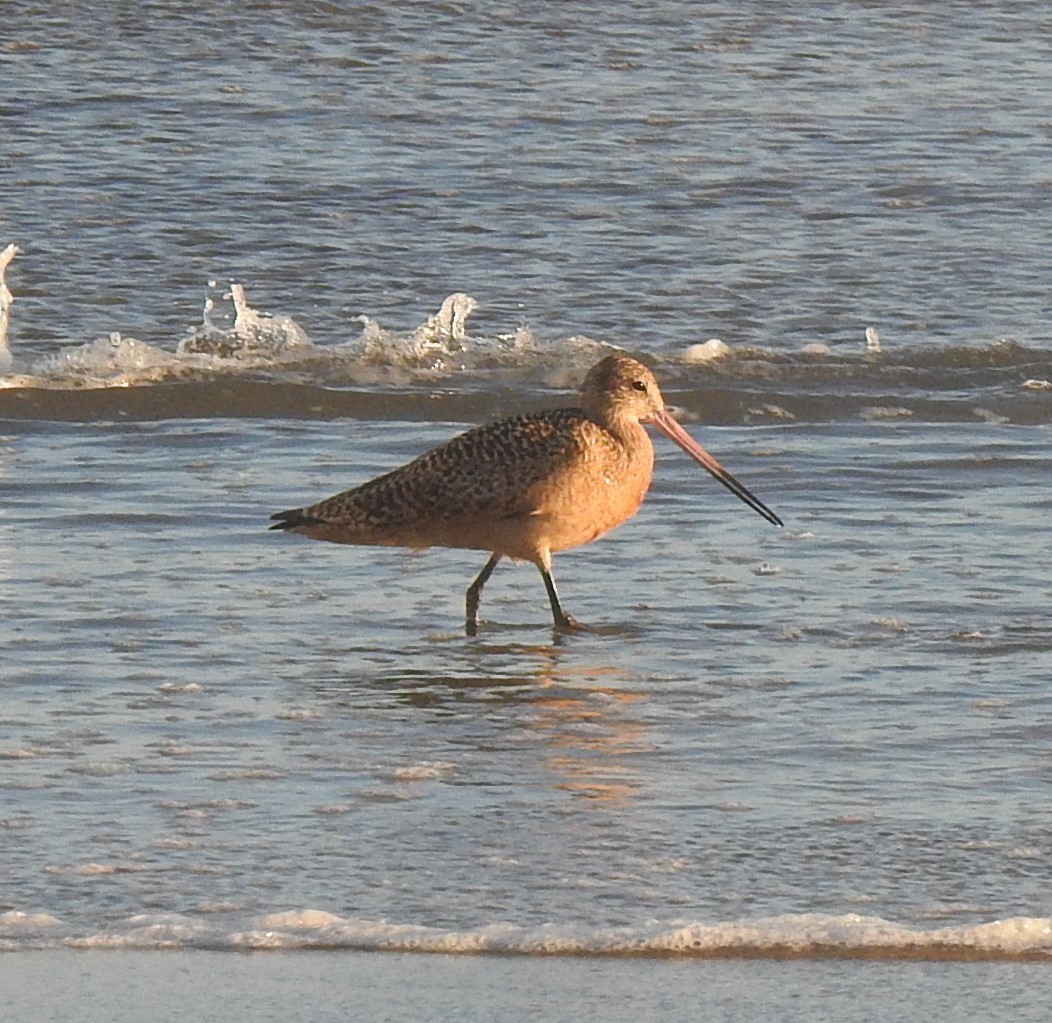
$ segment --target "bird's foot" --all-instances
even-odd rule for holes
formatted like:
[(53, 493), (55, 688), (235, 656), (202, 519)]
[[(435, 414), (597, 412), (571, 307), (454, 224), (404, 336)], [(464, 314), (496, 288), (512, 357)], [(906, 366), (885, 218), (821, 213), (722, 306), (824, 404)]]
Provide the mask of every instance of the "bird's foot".
[[(553, 622), (553, 631), (557, 634), (566, 635), (594, 630), (569, 615), (564, 614)], [(479, 632), (479, 621), (475, 619), (466, 619), (465, 624), (465, 634), (469, 637), (476, 637)]]
[(554, 619), (553, 626), (554, 631), (558, 633), (566, 634), (586, 631), (588, 627), (584, 625), (568, 614), (564, 613)]

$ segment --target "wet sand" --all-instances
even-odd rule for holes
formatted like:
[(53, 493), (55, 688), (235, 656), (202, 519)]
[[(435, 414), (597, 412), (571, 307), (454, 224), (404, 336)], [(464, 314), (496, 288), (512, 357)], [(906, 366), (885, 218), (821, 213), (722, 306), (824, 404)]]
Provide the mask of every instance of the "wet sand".
[(707, 961), (416, 955), (347, 952), (234, 954), (202, 951), (148, 952), (57, 950), (0, 957), (0, 1000), (6, 1020), (102, 1023), (128, 1019), (215, 1021), (279, 1019), (287, 1023), (326, 1023), (331, 1020), (429, 1021), (572, 1020), (600, 1015), (605, 1023), (634, 1023), (682, 1016), (759, 1023), (801, 1019), (809, 1023), (902, 1020), (982, 1021), (1043, 1019), (1052, 994), (1052, 970), (1043, 964), (737, 960)]

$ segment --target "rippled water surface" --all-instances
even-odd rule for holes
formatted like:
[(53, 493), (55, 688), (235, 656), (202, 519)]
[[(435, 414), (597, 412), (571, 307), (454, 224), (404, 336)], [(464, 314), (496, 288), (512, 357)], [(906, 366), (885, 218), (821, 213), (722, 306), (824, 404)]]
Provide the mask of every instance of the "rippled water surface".
[(653, 495), (637, 520), (609, 539), (555, 561), (567, 605), (598, 632), (553, 640), (540, 582), (532, 568), (504, 569), (489, 584), (480, 637), (462, 636), (462, 593), (481, 560), (465, 552), (408, 553), (322, 546), (263, 532), (264, 512), (352, 473), (340, 451), (354, 432), (354, 476), (448, 432), (444, 426), (210, 422), (32, 427), (6, 437), (4, 565), (11, 653), (4, 685), (5, 832), (12, 903), (96, 928), (142, 912), (177, 912), (205, 936), (265, 911), (293, 908), (474, 933), (490, 925), (560, 925), (587, 944), (604, 928), (788, 914), (859, 914), (920, 926), (981, 924), (1005, 915), (1045, 916), (1050, 832), (1043, 808), (1049, 586), (1041, 559), (1019, 539), (1048, 507), (1034, 429), (976, 426), (966, 439), (946, 427), (710, 430), (720, 452), (788, 521), (781, 533), (749, 515), (679, 455), (664, 450)]
[[(715, 5), (559, 4), (536, 14), (503, 4), (133, 5), (74, 19), (17, 1), (4, 5), (0, 67), (15, 86), (0, 103), (0, 242), (21, 248), (8, 269), (10, 362), (0, 380), (0, 793), (0, 940), (4, 947), (267, 947), (1041, 958), (1048, 954), (1050, 583), (1045, 547), (1052, 361), (1048, 340), (1049, 28), (1043, 6)], [(660, 438), (652, 493), (636, 519), (607, 538), (554, 561), (565, 606), (594, 630), (555, 638), (537, 572), (503, 563), (486, 589), (479, 637), (463, 636), (463, 594), (485, 555), (331, 547), (265, 531), (269, 513), (338, 491), (397, 465), (476, 421), (568, 400), (586, 368), (615, 344), (649, 361), (689, 429), (786, 521), (779, 531), (752, 514)], [(718, 334), (730, 351), (706, 362), (689, 347)]]
[(481, 299), (480, 328), (509, 331), (522, 319), (548, 335), (580, 332), (661, 349), (703, 332), (750, 343), (844, 341), (872, 322), (901, 340), (976, 341), (1046, 338), (1045, 240), (1050, 232), (1048, 107), (1052, 28), (1042, 5), (881, 5), (659, 4), (561, 4), (532, 12), (507, 4), (184, 4), (133, 5), (76, 18), (13, 0), (5, 5), (5, 73), (14, 84), (2, 110), (4, 230), (31, 253), (23, 269), (23, 337), (41, 344), (91, 338), (118, 329), (150, 341), (181, 336), (207, 278), (232, 276), (251, 282), (275, 306), (299, 314), (321, 340), (346, 340), (349, 318), (363, 312), (409, 327), (447, 293), (461, 288)]

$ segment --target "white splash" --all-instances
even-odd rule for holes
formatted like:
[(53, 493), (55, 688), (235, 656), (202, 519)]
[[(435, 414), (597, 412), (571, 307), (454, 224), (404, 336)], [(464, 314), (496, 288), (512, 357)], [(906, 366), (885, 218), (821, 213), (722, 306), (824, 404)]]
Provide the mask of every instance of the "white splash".
[(411, 338), (423, 351), (436, 348), (444, 351), (455, 350), (452, 346), (461, 344), (467, 335), (467, 319), (478, 306), (478, 302), (466, 293), (458, 292), (448, 296), (443, 302), (438, 312), (430, 317), (412, 333)]
[(360, 341), (366, 343), (378, 341), (382, 339), (384, 335), (383, 329), (377, 320), (364, 313), (355, 318), (363, 325)]
[(708, 362), (723, 358), (731, 354), (732, 348), (719, 338), (711, 338), (705, 342), (692, 345), (685, 350), (682, 357), (684, 362), (690, 364), (696, 364)]
[(464, 292), (456, 292), (446, 297), (439, 310), (407, 335), (400, 336), (386, 331), (375, 321), (366, 316), (358, 317), (365, 327), (358, 343), (366, 362), (385, 366), (436, 369), (446, 366), (452, 357), (461, 357), (468, 352), (467, 337), (467, 319), (478, 306), (477, 300)]
[(14, 297), (6, 285), (5, 277), (7, 267), (20, 251), (15, 244), (11, 243), (0, 252), (0, 372), (5, 372), (10, 369), (12, 362), (12, 357), (7, 340), (7, 336), (9, 317), (9, 310), (14, 301)]
[(868, 406), (860, 410), (859, 417), (868, 421), (881, 421), (907, 418), (913, 416), (913, 411), (904, 407), (874, 406)]
[(875, 328), (871, 327), (867, 327), (865, 332), (866, 346), (867, 353), (872, 354), (879, 354), (882, 350), (879, 335)]
[(394, 780), (401, 782), (410, 782), (441, 779), (446, 779), (457, 771), (457, 764), (446, 761), (425, 761), (396, 768), (391, 773)]
[(248, 304), (243, 286), (232, 283), (230, 293), (235, 309), (234, 334), (244, 339), (247, 345), (255, 345), (259, 347), (272, 347), (290, 348), (310, 344), (310, 340), (300, 326), (288, 315), (271, 316), (265, 313), (259, 313)]
[(749, 408), (748, 413), (750, 417), (765, 417), (789, 421), (793, 421), (797, 418), (793, 413), (775, 404), (766, 404), (760, 407)]
[[(232, 324), (229, 309), (218, 309), (213, 295), (206, 295), (201, 324), (193, 329), (190, 336), (179, 343), (177, 350), (180, 354), (205, 354), (226, 358), (282, 353), (294, 349), (314, 348), (307, 334), (291, 316), (271, 314), (257, 311), (249, 304), (243, 285), (231, 283), (228, 290), (221, 292), (220, 301), (231, 303), (233, 307)], [(218, 289), (217, 282), (209, 281), (209, 289)]]
[(34, 373), (43, 378), (55, 378), (67, 382), (74, 380), (88, 386), (126, 387), (177, 376), (180, 370), (179, 361), (170, 353), (133, 338), (124, 337), (118, 332), (113, 332), (108, 337), (68, 349), (42, 359), (34, 368)]

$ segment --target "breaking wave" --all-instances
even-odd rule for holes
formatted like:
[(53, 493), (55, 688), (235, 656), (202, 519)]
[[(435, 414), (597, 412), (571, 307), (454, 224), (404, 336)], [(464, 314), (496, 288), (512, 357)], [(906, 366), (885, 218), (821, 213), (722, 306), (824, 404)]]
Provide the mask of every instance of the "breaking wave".
[[(475, 420), (514, 409), (552, 403), (554, 392), (571, 391), (597, 357), (619, 348), (584, 335), (544, 341), (523, 325), (505, 335), (473, 336), (467, 321), (479, 302), (463, 292), (448, 296), (434, 315), (409, 332), (392, 331), (363, 314), (359, 336), (336, 346), (315, 343), (291, 315), (261, 313), (250, 304), (243, 285), (209, 283), (200, 322), (169, 350), (119, 333), (30, 358), (4, 347), (0, 364), (0, 418), (62, 420), (155, 419), (206, 417), (358, 418)], [(1046, 423), (1052, 420), (1052, 353), (1003, 339), (983, 345), (888, 346), (871, 327), (852, 349), (808, 344), (796, 352), (776, 347), (735, 347), (716, 339), (672, 353), (629, 352), (655, 365), (667, 398), (688, 418), (723, 424), (871, 421)], [(0, 276), (5, 331), (12, 299)]]
[(1052, 960), (1052, 919), (1019, 917), (966, 926), (916, 930), (881, 918), (856, 915), (800, 914), (721, 922), (678, 921), (596, 929), (550, 924), (530, 928), (497, 922), (472, 929), (452, 929), (339, 916), (317, 909), (276, 912), (226, 924), (177, 914), (140, 914), (102, 928), (76, 928), (49, 914), (12, 911), (0, 914), (0, 949), (9, 951), (66, 947), (89, 949), (337, 950), (554, 956), (810, 959), (849, 958), (927, 960)]

